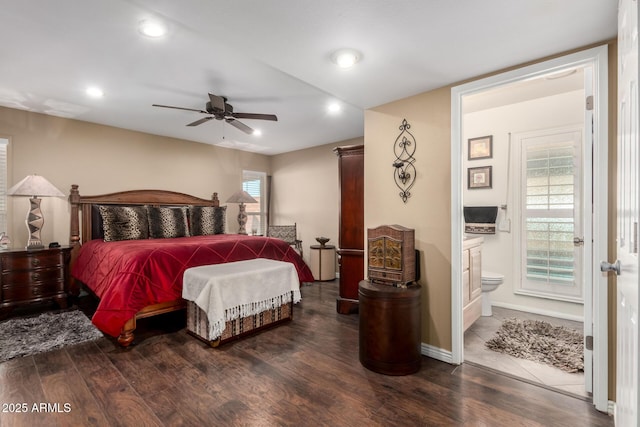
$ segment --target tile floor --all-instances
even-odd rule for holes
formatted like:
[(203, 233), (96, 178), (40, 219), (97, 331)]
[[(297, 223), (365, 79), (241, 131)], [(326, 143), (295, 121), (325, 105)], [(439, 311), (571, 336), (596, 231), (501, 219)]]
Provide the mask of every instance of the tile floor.
[(584, 373), (567, 373), (557, 368), (536, 362), (517, 358), (487, 349), (484, 345), (485, 341), (492, 338), (504, 319), (515, 317), (521, 319), (531, 319), (544, 320), (556, 326), (563, 326), (579, 330), (583, 330), (583, 323), (579, 322), (555, 318), (497, 307), (493, 307), (493, 317), (480, 317), (464, 334), (464, 349), (465, 361), (490, 368), (525, 380), (529, 382), (541, 384), (568, 393), (582, 397), (590, 397), (584, 389)]

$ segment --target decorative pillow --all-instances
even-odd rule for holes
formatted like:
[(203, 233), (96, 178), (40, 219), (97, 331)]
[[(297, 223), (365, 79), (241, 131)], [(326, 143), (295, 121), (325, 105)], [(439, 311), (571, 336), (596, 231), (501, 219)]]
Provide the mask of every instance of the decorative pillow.
[(224, 234), (226, 229), (226, 206), (215, 207), (209, 206), (189, 206), (191, 233), (194, 236), (203, 235)]
[(151, 238), (164, 238), (189, 237), (189, 229), (187, 213), (187, 207), (163, 207), (147, 206), (147, 211), (149, 226), (149, 234)]
[(104, 234), (104, 241), (136, 240), (141, 239), (147, 239), (149, 235), (147, 213), (144, 206), (119, 206), (99, 205), (99, 211), (102, 218)]

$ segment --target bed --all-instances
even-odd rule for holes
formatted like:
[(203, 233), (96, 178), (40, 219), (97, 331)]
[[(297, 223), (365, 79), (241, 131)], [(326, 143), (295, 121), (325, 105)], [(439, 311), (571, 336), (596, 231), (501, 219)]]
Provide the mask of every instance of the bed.
[(295, 266), (300, 282), (313, 282), (313, 274), (292, 246), (280, 239), (256, 236), (224, 234), (226, 207), (221, 207), (216, 193), (208, 200), (177, 192), (158, 190), (136, 190), (93, 196), (80, 196), (78, 185), (73, 184), (70, 193), (70, 243), (72, 247), (70, 292), (76, 296), (83, 285), (100, 299), (92, 321), (101, 331), (116, 338), (121, 346), (126, 347), (131, 344), (138, 319), (183, 309), (187, 304), (182, 298), (182, 279), (185, 269), (192, 267), (261, 258), (290, 262)]

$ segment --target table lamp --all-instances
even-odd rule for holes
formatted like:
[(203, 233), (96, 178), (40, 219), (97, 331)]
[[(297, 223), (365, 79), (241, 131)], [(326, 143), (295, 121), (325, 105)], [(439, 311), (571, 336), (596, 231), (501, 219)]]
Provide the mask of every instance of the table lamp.
[(239, 226), (238, 234), (247, 234), (245, 227), (247, 219), (247, 217), (244, 203), (259, 203), (252, 196), (245, 191), (241, 190), (234, 193), (226, 202), (229, 203), (240, 203), (239, 208), (238, 220)]
[(37, 197), (64, 197), (65, 195), (46, 179), (38, 175), (29, 175), (23, 179), (8, 190), (7, 194), (13, 196), (29, 196), (30, 206), (26, 219), (26, 225), (29, 232), (29, 236), (26, 249), (31, 250), (43, 249), (44, 246), (41, 240), (41, 232), (44, 222), (43, 214), (40, 208), (41, 199)]

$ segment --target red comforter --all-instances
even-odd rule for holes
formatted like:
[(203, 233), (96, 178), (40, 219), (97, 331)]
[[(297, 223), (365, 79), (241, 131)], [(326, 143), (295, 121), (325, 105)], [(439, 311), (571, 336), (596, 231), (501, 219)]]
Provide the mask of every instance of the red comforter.
[(220, 234), (212, 236), (198, 236), (182, 238), (138, 240), (108, 242), (93, 240), (83, 245), (71, 272), (73, 276), (91, 289), (101, 299), (92, 321), (102, 331), (115, 337), (119, 335), (126, 322), (145, 306), (179, 299), (182, 295), (182, 280), (185, 269), (197, 266), (230, 262), (258, 258), (265, 258), (289, 262), (295, 265), (301, 283), (313, 281), (313, 276), (309, 268), (291, 246), (282, 240), (264, 237)]

